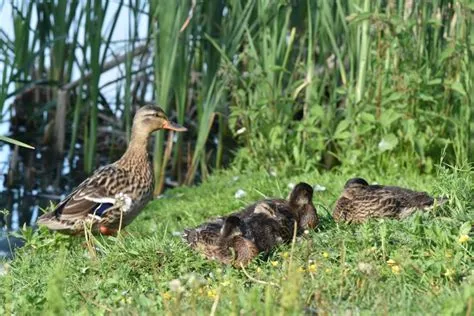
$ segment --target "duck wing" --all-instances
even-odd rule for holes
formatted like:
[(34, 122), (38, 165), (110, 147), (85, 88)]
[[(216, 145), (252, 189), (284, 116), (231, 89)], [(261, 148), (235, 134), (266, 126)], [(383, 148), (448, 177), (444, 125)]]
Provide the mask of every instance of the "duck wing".
[(39, 224), (44, 219), (50, 219), (55, 218), (62, 221), (70, 221), (87, 217), (90, 214), (101, 217), (116, 204), (116, 195), (121, 192), (125, 194), (129, 192), (130, 183), (127, 183), (126, 171), (113, 164), (100, 168), (90, 177), (85, 180), (68, 195), (64, 200), (59, 203), (53, 211), (40, 217)]
[(346, 212), (355, 210), (358, 217), (390, 217), (403, 218), (411, 214), (417, 209), (424, 209), (434, 204), (434, 199), (425, 192), (419, 192), (404, 188), (393, 186), (387, 186), (373, 185), (365, 188), (353, 195), (351, 201), (341, 201), (347, 208)]
[(434, 202), (434, 198), (425, 192), (421, 192), (399, 187), (393, 186), (386, 186), (383, 191), (387, 191), (387, 194), (392, 194), (399, 202), (401, 207), (412, 207), (423, 208), (431, 206)]

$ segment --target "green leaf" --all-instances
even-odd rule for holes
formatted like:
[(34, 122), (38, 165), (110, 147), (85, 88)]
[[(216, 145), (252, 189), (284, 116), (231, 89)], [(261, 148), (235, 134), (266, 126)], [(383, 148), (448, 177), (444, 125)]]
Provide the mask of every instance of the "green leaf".
[(420, 92), (419, 98), (424, 101), (436, 103), (433, 97), (429, 95), (421, 93)]
[(442, 80), (439, 78), (435, 79), (434, 79), (427, 82), (427, 85), (438, 85), (442, 83)]
[(472, 223), (470, 222), (466, 222), (462, 224), (459, 230), (459, 234), (461, 235), (465, 235), (469, 234), (469, 233), (472, 228)]
[(320, 118), (324, 117), (324, 112), (323, 107), (319, 105), (316, 105), (311, 107), (310, 112), (311, 117), (316, 118)]
[(13, 144), (18, 146), (23, 147), (30, 149), (35, 149), (35, 148), (29, 145), (17, 140), (11, 138), (6, 136), (0, 136), (0, 141), (2, 141)]
[(339, 123), (334, 134), (334, 138), (337, 139), (344, 139), (349, 137), (350, 135), (350, 133), (346, 131), (348, 129), (349, 125), (349, 121), (345, 120), (343, 120), (339, 122)]
[(381, 152), (383, 152), (394, 149), (397, 146), (398, 142), (398, 138), (392, 133), (391, 133), (381, 138), (383, 139), (379, 142), (378, 147)]
[(380, 117), (380, 123), (382, 126), (382, 127), (386, 128), (390, 127), (391, 124), (403, 116), (401, 114), (396, 112), (391, 109), (389, 109), (387, 110), (382, 112), (382, 113)]
[(455, 91), (459, 93), (463, 96), (466, 96), (466, 93), (463, 86), (462, 85), (459, 81), (452, 83), (450, 88)]
[(404, 99), (406, 97), (406, 93), (398, 92), (394, 92), (396, 93), (391, 93), (388, 97), (384, 97), (381, 104), (382, 104), (382, 106), (386, 105), (386, 104), (394, 102), (400, 100)]
[(371, 122), (369, 123), (375, 122), (375, 116), (373, 114), (369, 113), (361, 113), (360, 116), (361, 120), (365, 122)]

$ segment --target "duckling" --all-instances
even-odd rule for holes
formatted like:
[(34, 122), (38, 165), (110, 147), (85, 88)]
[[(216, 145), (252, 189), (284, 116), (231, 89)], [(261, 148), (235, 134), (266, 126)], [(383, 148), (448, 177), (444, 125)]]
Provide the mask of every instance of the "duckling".
[(250, 216), (252, 213), (257, 214), (262, 213), (277, 220), (283, 230), (281, 234), (284, 240), (291, 240), (293, 233), (293, 224), (295, 220), (297, 224), (297, 233), (298, 235), (306, 230), (313, 229), (318, 225), (319, 221), (316, 210), (312, 201), (314, 189), (307, 183), (302, 182), (297, 184), (289, 194), (287, 199), (266, 199), (258, 202), (248, 207), (238, 214), (242, 217)]
[(87, 178), (50, 212), (42, 215), (36, 223), (45, 226), (51, 230), (67, 234), (79, 234), (84, 233), (85, 229), (90, 229), (94, 233), (99, 233), (107, 235), (113, 235), (120, 229), (131, 223), (148, 202), (152, 199), (154, 184), (153, 168), (147, 150), (147, 146), (150, 135), (155, 131), (165, 129), (181, 132), (188, 129), (169, 120), (161, 108), (151, 105), (147, 105), (140, 108), (134, 117), (130, 142), (126, 151), (118, 161), (100, 168)]
[(314, 191), (312, 187), (308, 184), (304, 182), (297, 184), (291, 192), (288, 198), (290, 207), (296, 214), (298, 221), (298, 228), (303, 231), (305, 230), (314, 229), (319, 223), (319, 219), (316, 210), (312, 201)]
[(230, 264), (236, 267), (246, 266), (258, 255), (259, 251), (256, 245), (249, 240), (243, 237), (242, 229), (246, 230), (244, 224), (238, 216), (229, 216), (225, 218), (219, 218), (213, 221), (204, 224), (194, 229), (186, 229), (183, 235), (184, 240), (188, 243), (190, 247), (204, 254), (207, 259), (220, 261), (225, 264)]
[[(312, 187), (305, 183), (299, 183), (291, 192), (288, 199), (267, 199), (259, 201), (239, 211), (209, 221), (193, 229), (185, 229), (183, 236), (185, 241), (194, 249), (201, 252), (209, 259), (216, 259), (224, 263), (248, 264), (252, 259), (260, 253), (268, 254), (275, 246), (292, 240), (295, 224), (297, 229), (297, 234), (301, 234), (306, 229), (314, 228), (319, 223), (315, 208), (312, 202), (313, 191)], [(231, 256), (228, 249), (234, 249), (235, 255)]]
[(343, 191), (336, 203), (333, 213), (333, 218), (339, 222), (348, 222), (359, 223), (369, 218), (381, 218), (385, 217), (389, 218), (402, 219), (414, 213), (417, 209), (426, 210), (432, 207), (436, 204), (442, 204), (444, 199), (436, 199), (432, 197), (425, 192), (419, 192), (404, 188), (394, 186), (370, 185), (363, 178), (354, 178), (347, 181)]
[[(234, 214), (235, 217), (239, 216), (246, 229), (243, 231), (244, 237), (253, 242), (254, 242), (259, 251), (267, 255), (277, 244), (291, 240), (291, 234), (293, 230), (290, 231), (290, 227), (293, 227), (296, 221), (291, 213), (287, 210), (279, 209), (278, 204), (268, 200), (259, 202), (249, 207), (252, 212), (248, 210), (244, 210), (244, 212)], [(282, 214), (284, 210), (287, 214)]]

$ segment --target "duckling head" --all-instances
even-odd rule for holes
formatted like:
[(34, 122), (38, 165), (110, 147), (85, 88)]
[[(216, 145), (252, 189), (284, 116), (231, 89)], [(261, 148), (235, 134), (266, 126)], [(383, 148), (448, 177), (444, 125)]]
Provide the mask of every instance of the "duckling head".
[(346, 189), (350, 187), (361, 186), (367, 186), (369, 185), (367, 181), (362, 178), (352, 178), (347, 181), (344, 187)]
[(221, 230), (221, 237), (223, 238), (227, 238), (243, 234), (240, 228), (241, 222), (240, 218), (236, 216), (230, 216), (225, 219), (225, 220), (224, 224)]
[(292, 205), (302, 206), (308, 204), (312, 202), (313, 194), (313, 189), (309, 184), (302, 182), (296, 185), (291, 192), (289, 196), (289, 203)]
[(132, 129), (133, 133), (138, 134), (143, 134), (148, 135), (157, 130), (166, 129), (181, 132), (187, 131), (186, 128), (176, 123), (169, 120), (165, 113), (160, 107), (152, 105), (145, 105), (139, 109), (136, 113), (133, 121), (133, 125)]

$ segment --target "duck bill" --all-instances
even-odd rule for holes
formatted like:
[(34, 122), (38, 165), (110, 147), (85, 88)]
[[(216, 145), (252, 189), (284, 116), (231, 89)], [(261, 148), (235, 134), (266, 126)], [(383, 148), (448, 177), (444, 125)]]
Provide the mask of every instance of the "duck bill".
[(178, 124), (174, 122), (168, 121), (166, 121), (163, 127), (163, 129), (166, 129), (181, 132), (187, 131), (187, 128)]

